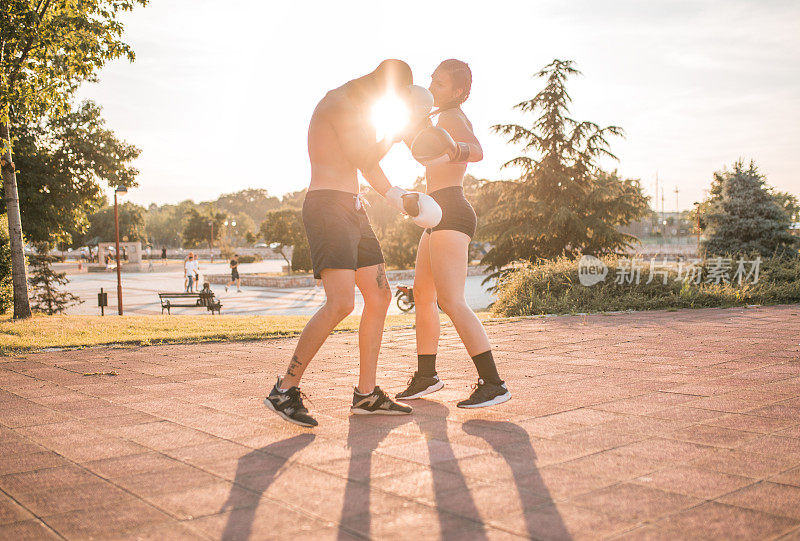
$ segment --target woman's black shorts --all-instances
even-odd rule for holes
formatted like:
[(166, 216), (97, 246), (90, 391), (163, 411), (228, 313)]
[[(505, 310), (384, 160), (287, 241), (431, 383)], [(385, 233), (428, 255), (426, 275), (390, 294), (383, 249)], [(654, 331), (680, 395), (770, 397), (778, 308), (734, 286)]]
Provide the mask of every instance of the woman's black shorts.
[(381, 247), (373, 231), (366, 213), (357, 195), (349, 192), (328, 189), (309, 191), (306, 195), (302, 212), (303, 220), (310, 247), (314, 276), (320, 280), (323, 269), (356, 269), (384, 263)]
[(475, 235), (477, 224), (477, 217), (473, 208), (464, 195), (463, 186), (451, 186), (434, 191), (428, 194), (439, 204), (442, 210), (442, 218), (439, 224), (432, 228), (426, 229), (426, 232), (445, 230), (451, 230), (463, 232), (472, 239)]

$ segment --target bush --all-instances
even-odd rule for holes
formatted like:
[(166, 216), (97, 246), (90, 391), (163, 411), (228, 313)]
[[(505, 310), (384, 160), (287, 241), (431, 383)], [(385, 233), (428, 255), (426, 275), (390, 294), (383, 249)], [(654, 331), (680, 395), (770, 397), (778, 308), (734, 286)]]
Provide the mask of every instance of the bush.
[(8, 230), (8, 223), (7, 216), (4, 214), (0, 216), (0, 314), (4, 314), (13, 307), (13, 300), (12, 277), (10, 238)]
[[(258, 262), (262, 261), (262, 257), (257, 254), (252, 255), (240, 255), (238, 259), (240, 264)], [(232, 256), (229, 258), (232, 259)]]
[[(540, 314), (681, 308), (717, 307), (757, 304), (800, 303), (800, 255), (766, 257), (761, 261), (759, 280), (754, 284), (744, 280), (741, 285), (728, 283), (714, 284), (698, 284), (677, 280), (677, 265), (668, 271), (666, 285), (660, 275), (649, 284), (645, 283), (649, 276), (649, 261), (641, 267), (641, 284), (616, 283), (616, 277), (624, 264), (623, 260), (608, 258), (602, 261), (609, 267), (606, 279), (592, 286), (584, 286), (579, 282), (577, 261), (562, 259), (535, 266), (523, 266), (509, 272), (500, 280), (497, 290), (497, 300), (492, 307), (493, 313), (504, 316), (515, 316)], [(713, 259), (698, 265), (705, 280), (712, 267)]]

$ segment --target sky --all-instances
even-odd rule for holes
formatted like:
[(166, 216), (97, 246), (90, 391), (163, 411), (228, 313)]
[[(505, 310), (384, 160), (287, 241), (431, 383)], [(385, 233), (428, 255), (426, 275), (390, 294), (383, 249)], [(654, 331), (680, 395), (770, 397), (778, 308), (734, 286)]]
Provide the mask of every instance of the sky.
[[(800, 196), (800, 2), (763, 0), (616, 0), (452, 2), (407, 1), (269, 2), (234, 0), (153, 0), (124, 17), (125, 39), (135, 49), (136, 62), (113, 61), (99, 72), (100, 82), (82, 86), (81, 95), (102, 105), (108, 125), (121, 138), (143, 149), (136, 163), (139, 186), (128, 191), (127, 199), (140, 204), (203, 201), (246, 188), (262, 188), (277, 196), (306, 187), (310, 179), (306, 132), (314, 107), (327, 91), (374, 69), (383, 58), (401, 58), (412, 66), (416, 83), (427, 87), (436, 65), (447, 57), (468, 61), (474, 74), (471, 95), (463, 107), (484, 149), (484, 161), (469, 166), (467, 173), (490, 180), (515, 178), (518, 172), (501, 166), (521, 152), (490, 129), (493, 124), (516, 123), (529, 126), (535, 117), (515, 111), (512, 106), (537, 94), (544, 82), (533, 75), (555, 58), (573, 60), (582, 74), (568, 81), (572, 118), (623, 127), (626, 137), (611, 139), (611, 150), (619, 159), (601, 162), (603, 167), (640, 180), (648, 196), (654, 193), (656, 176), (664, 190), (664, 210), (685, 209), (702, 198), (715, 172), (741, 158), (755, 161), (771, 186)], [(424, 171), (403, 145), (396, 145), (381, 163), (391, 182), (408, 188)]]

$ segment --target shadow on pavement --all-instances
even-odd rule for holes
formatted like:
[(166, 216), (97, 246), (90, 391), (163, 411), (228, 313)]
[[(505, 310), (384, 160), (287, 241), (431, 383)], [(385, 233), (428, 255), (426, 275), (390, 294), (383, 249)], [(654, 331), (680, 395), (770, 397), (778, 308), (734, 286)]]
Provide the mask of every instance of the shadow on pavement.
[[(536, 456), (528, 434), (522, 427), (510, 422), (473, 419), (463, 423), (462, 428), (468, 434), (482, 438), (492, 447), (495, 452), (501, 455), (511, 469), (517, 493), (525, 519), (528, 537), (535, 539), (572, 539), (558, 511), (540, 474), (535, 466)], [(514, 434), (510, 444), (508, 433)], [(534, 513), (534, 509), (542, 511)]]
[[(369, 493), (363, 494), (363, 487), (369, 485), (371, 461), (371, 456), (383, 440), (393, 429), (410, 422), (416, 422), (428, 445), (428, 451), (431, 461), (457, 461), (447, 434), (447, 422), (448, 408), (440, 403), (423, 400), (414, 400), (415, 413), (409, 416), (383, 418), (381, 425), (372, 430), (364, 429), (364, 424), (369, 421), (363, 417), (351, 416), (348, 437), (348, 446), (364, 454), (352, 454), (340, 522), (344, 523), (348, 517), (352, 517), (360, 512), (358, 528), (360, 535), (370, 534), (371, 519)], [(477, 527), (469, 532), (471, 539), (485, 539), (486, 535), (483, 523), (461, 471), (451, 472), (433, 468), (431, 470), (442, 538), (454, 538), (455, 532), (449, 532), (447, 526), (452, 523), (453, 515), (442, 510), (440, 504), (447, 495), (455, 493), (465, 496), (466, 500), (458, 514), (462, 517), (475, 522)], [(345, 527), (340, 527), (340, 539), (348, 537)]]
[(340, 521), (339, 539), (350, 539), (351, 535), (344, 525), (349, 517), (359, 516), (358, 530), (369, 533), (371, 525), (369, 481), (371, 477), (371, 466), (373, 453), (390, 432), (396, 428), (414, 421), (413, 415), (389, 416), (382, 417), (350, 415), (347, 442), (347, 447), (351, 449), (351, 453)]
[[(236, 475), (229, 496), (220, 511), (232, 509), (220, 538), (224, 541), (229, 541), (249, 539), (257, 506), (257, 501), (275, 480), (279, 473), (290, 457), (313, 442), (315, 438), (315, 434), (305, 433), (282, 440), (253, 451), (241, 457), (238, 461)], [(270, 451), (279, 449), (280, 453), (270, 454)]]

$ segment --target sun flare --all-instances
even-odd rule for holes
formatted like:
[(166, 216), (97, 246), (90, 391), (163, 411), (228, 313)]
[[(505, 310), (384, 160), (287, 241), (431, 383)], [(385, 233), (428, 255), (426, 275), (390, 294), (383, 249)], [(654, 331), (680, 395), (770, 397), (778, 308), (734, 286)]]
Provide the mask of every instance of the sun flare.
[(372, 121), (376, 131), (377, 140), (380, 141), (394, 136), (403, 130), (409, 119), (409, 113), (408, 108), (404, 101), (394, 94), (387, 94), (378, 100), (374, 105), (372, 111)]

